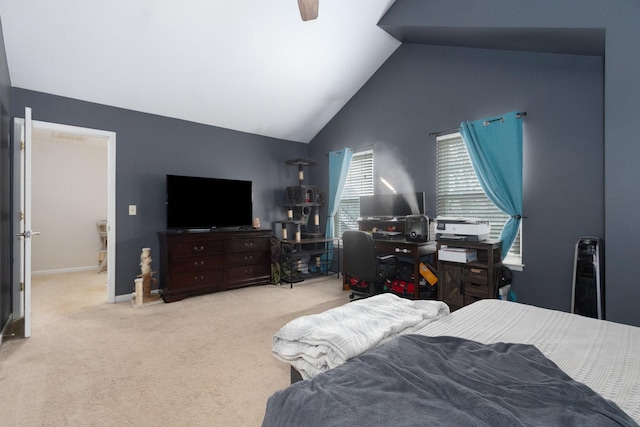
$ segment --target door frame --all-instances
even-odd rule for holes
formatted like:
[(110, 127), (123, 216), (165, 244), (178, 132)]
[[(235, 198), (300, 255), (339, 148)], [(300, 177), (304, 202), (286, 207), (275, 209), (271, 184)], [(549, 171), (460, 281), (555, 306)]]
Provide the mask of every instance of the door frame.
[[(115, 288), (116, 250), (116, 138), (116, 132), (47, 122), (32, 120), (32, 129), (73, 134), (92, 137), (105, 138), (107, 142), (107, 237), (108, 243), (107, 248), (107, 302), (116, 303)], [(17, 310), (21, 308), (21, 298), (20, 285), (17, 273), (20, 268), (20, 253), (14, 250), (14, 258), (13, 303), (14, 319)], [(15, 131), (24, 125), (24, 118), (14, 118), (14, 133), (13, 137), (14, 147), (14, 158), (20, 155), (20, 133)], [(14, 204), (19, 200), (20, 178), (14, 168), (13, 179)], [(16, 214), (12, 221), (15, 230), (19, 230), (19, 218)]]

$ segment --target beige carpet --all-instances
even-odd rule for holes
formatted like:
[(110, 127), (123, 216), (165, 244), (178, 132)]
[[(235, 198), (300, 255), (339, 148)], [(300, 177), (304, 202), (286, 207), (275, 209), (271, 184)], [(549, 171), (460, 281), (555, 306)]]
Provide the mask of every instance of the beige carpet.
[(90, 272), (50, 276), (35, 276), (33, 286), (32, 338), (6, 340), (0, 348), (0, 426), (260, 426), (266, 402), (271, 394), (289, 384), (289, 367), (271, 355), (271, 336), (285, 323), (298, 316), (320, 312), (349, 302), (348, 291), (343, 291), (341, 281), (335, 275), (302, 282), (290, 289), (288, 285), (269, 285), (244, 288), (196, 297), (169, 304), (158, 304), (135, 308), (128, 303), (106, 304), (106, 274)]

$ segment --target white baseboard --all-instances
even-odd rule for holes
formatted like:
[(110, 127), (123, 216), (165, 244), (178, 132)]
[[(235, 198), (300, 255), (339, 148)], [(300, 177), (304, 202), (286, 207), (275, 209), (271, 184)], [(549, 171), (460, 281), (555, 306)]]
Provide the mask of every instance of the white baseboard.
[[(130, 294), (117, 295), (115, 298), (115, 303), (126, 302), (130, 302), (132, 298), (134, 293), (130, 293)], [(157, 295), (160, 291), (157, 289), (149, 291), (152, 293), (156, 293)]]
[(12, 320), (12, 315), (11, 317), (10, 315), (8, 320), (5, 324), (0, 330), (0, 346), (1, 346), (5, 335), (8, 330), (9, 324), (10, 324)]
[(32, 271), (31, 275), (38, 275), (55, 274), (75, 272), (86, 271), (97, 271), (97, 266), (85, 266), (83, 267), (77, 267), (58, 269), (44, 270), (36, 271)]
[(131, 294), (124, 294), (122, 295), (116, 295), (115, 298), (115, 303), (127, 302), (131, 300)]
[(12, 335), (7, 335), (12, 332), (11, 329), (11, 325), (14, 320), (14, 315), (12, 312), (5, 323), (0, 330), (0, 346), (1, 346), (6, 336), (7, 339), (15, 337)]

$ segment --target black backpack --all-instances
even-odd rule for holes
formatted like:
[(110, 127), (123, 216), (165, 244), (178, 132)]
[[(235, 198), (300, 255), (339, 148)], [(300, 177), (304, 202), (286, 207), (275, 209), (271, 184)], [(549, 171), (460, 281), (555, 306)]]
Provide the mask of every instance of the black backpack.
[(508, 267), (504, 266), (502, 266), (499, 272), (498, 282), (498, 286), (499, 288), (504, 286), (509, 285), (512, 283), (512, 272)]

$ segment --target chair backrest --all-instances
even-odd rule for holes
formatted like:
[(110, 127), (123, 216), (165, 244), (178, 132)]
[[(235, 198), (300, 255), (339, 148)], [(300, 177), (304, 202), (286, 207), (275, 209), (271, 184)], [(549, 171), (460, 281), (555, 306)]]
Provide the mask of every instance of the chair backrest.
[(378, 273), (378, 259), (375, 252), (375, 244), (371, 234), (357, 230), (348, 230), (343, 232), (342, 238), (343, 240), (343, 254), (346, 273), (351, 276), (366, 281), (373, 281), (377, 279)]

